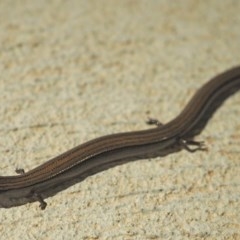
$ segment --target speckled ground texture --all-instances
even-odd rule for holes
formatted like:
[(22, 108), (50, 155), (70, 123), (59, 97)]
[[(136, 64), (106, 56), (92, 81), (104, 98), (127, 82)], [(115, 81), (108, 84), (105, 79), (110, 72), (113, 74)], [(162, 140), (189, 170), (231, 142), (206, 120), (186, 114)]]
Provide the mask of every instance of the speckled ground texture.
[[(96, 137), (113, 133), (149, 128), (145, 123), (148, 116), (157, 118), (164, 123), (175, 117), (183, 108), (198, 88), (212, 77), (229, 68), (240, 64), (240, 1), (226, 1), (212, 0), (208, 1), (128, 0), (114, 1), (108, 0), (68, 1), (52, 0), (32, 1), (28, 0), (14, 1), (2, 0), (0, 4), (0, 131), (1, 175), (13, 175), (16, 167), (23, 167), (26, 171), (79, 144)], [(240, 239), (240, 120), (240, 93), (228, 99), (215, 114), (205, 129), (197, 139), (205, 141), (209, 148), (208, 152), (199, 152), (192, 154), (184, 151), (161, 158), (141, 160), (116, 167), (95, 175), (47, 200), (48, 206), (45, 211), (41, 211), (36, 203), (10, 209), (0, 209), (0, 227), (1, 239), (89, 239)]]

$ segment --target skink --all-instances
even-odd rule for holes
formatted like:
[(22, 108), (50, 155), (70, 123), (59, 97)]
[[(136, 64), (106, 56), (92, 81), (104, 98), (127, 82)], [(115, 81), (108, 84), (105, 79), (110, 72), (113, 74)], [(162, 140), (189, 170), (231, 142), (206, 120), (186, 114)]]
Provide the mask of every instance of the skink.
[(198, 150), (206, 150), (204, 143), (195, 141), (193, 138), (202, 131), (208, 121), (217, 108), (221, 105), (226, 98), (240, 89), (240, 65), (218, 75), (202, 86), (196, 93), (180, 114), (173, 120), (165, 124), (161, 124), (156, 120), (150, 119), (148, 123), (158, 125), (155, 127), (147, 130), (128, 132), (113, 134), (97, 138), (82, 144), (54, 158), (27, 172), (22, 171), (21, 174), (10, 176), (0, 176), (0, 207), (7, 208), (18, 206), (39, 200), (41, 209), (45, 209), (47, 204), (44, 199), (48, 198), (91, 175), (107, 169), (111, 167), (131, 161), (151, 157), (162, 156), (185, 149), (190, 152), (194, 152)]

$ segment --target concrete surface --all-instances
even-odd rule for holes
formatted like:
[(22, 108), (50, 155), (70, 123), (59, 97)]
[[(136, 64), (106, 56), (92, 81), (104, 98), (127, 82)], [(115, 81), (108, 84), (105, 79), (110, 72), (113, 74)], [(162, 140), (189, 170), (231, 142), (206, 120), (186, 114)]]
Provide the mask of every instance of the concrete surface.
[[(14, 1), (0, 1), (0, 111), (0, 129), (1, 175), (13, 175), (16, 167), (22, 167), (28, 170), (65, 151), (83, 142), (96, 137), (112, 133), (148, 128), (144, 123), (148, 116), (155, 117), (164, 122), (171, 120), (181, 111), (190, 98), (201, 85), (217, 74), (240, 63), (240, 2), (215, 0), (206, 1), (128, 0), (114, 1), (108, 0), (68, 1), (52, 0), (32, 1), (28, 0)], [(185, 151), (162, 158), (142, 160), (117, 167), (93, 176), (47, 200), (48, 206), (45, 211), (41, 211), (36, 203), (10, 209), (0, 209), (0, 225), (1, 239), (118, 239), (240, 239), (240, 162), (239, 155), (240, 133), (240, 93), (228, 99), (216, 113), (198, 139), (206, 141), (210, 151), (203, 153), (190, 154)]]

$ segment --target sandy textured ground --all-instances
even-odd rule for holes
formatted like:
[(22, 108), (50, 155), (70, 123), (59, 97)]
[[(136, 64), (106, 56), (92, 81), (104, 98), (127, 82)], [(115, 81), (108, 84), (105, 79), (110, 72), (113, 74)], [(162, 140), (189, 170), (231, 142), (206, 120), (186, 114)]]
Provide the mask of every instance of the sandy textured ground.
[[(113, 1), (109, 0), (67, 1), (54, 0), (50, 1), (7, 1), (0, 1), (0, 111), (0, 131), (1, 175), (13, 175), (15, 167), (23, 167), (28, 170), (70, 148), (95, 137), (112, 133), (147, 128), (144, 122), (148, 116), (157, 117), (163, 122), (167, 122), (179, 113), (199, 86), (218, 73), (240, 63), (240, 1), (225, 1), (213, 0), (207, 1), (129, 0)], [(197, 153), (193, 155), (185, 151), (162, 158), (139, 161), (117, 167), (93, 176), (47, 200), (48, 206), (45, 211), (41, 211), (36, 203), (10, 209), (0, 209), (0, 225), (1, 239), (141, 239), (240, 239), (240, 161), (239, 157), (240, 133), (240, 94), (235, 94), (216, 113), (198, 139), (205, 140), (209, 148), (208, 153)]]

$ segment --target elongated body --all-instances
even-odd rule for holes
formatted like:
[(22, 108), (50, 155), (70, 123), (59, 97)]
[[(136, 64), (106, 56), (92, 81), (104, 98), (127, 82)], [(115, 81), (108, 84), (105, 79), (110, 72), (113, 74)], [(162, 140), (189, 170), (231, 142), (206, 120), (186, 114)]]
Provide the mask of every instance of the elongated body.
[[(218, 106), (229, 96), (240, 89), (240, 67), (235, 67), (217, 76), (204, 85), (197, 92), (179, 115), (174, 119), (165, 125), (159, 124), (157, 127), (146, 130), (120, 133), (109, 135), (97, 138), (82, 144), (56, 157), (33, 169), (28, 172), (13, 176), (0, 176), (0, 207), (6, 208), (16, 206), (35, 201), (40, 201), (42, 210), (46, 207), (45, 198), (55, 195), (58, 192), (82, 180), (91, 175), (117, 165), (127, 162), (144, 158), (161, 156), (184, 149), (193, 152), (197, 150), (206, 150), (201, 142), (194, 142), (193, 137), (200, 133)], [(195, 145), (195, 148), (190, 148), (190, 145)]]

